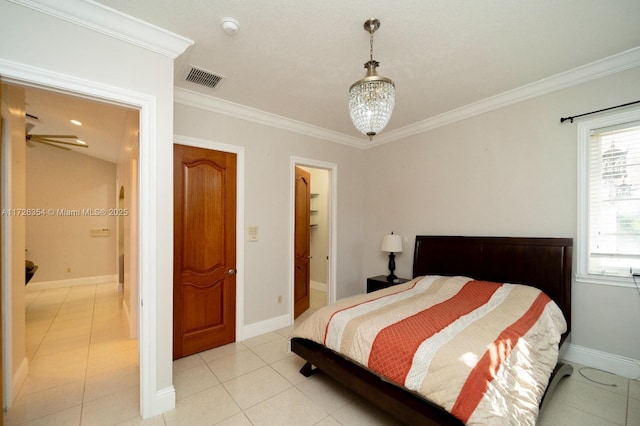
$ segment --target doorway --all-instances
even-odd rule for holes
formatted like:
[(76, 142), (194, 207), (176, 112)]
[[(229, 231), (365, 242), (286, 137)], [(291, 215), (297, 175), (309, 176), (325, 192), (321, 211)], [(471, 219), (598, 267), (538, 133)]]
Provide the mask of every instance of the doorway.
[(236, 191), (237, 161), (236, 154), (174, 144), (174, 227), (173, 356), (174, 360), (235, 341), (236, 321)]
[(244, 249), (245, 245), (242, 243), (245, 239), (244, 203), (245, 195), (245, 147), (181, 135), (175, 135), (174, 140), (174, 146), (177, 144), (185, 146), (234, 154), (236, 157), (236, 206), (236, 215), (235, 220), (236, 232), (235, 237), (236, 243), (235, 262), (235, 316), (236, 320), (235, 329), (235, 341), (242, 341), (244, 332)]
[[(43, 83), (37, 86), (37, 90), (49, 91), (72, 98), (78, 99), (83, 102), (92, 103), (107, 103), (120, 105), (134, 112), (136, 118), (135, 131), (136, 145), (142, 128), (148, 129), (153, 121), (153, 115), (144, 117), (143, 114), (138, 120), (139, 112), (148, 110), (150, 99), (144, 98), (132, 93), (113, 90), (120, 99), (105, 99), (105, 94), (104, 87), (99, 88), (93, 87), (91, 83), (71, 79), (64, 82), (65, 87), (57, 87), (51, 83), (52, 79), (47, 79), (45, 75), (30, 76), (28, 71), (17, 72), (20, 76), (11, 77), (8, 72), (3, 75), (3, 83), (29, 88), (35, 88), (37, 83), (32, 83), (44, 78), (47, 82), (47, 86)], [(149, 372), (144, 369), (150, 364), (144, 360), (152, 355), (147, 349), (150, 343), (155, 347), (155, 342), (145, 342), (141, 340), (134, 346), (135, 356), (135, 363), (139, 365), (140, 369), (139, 375), (140, 379), (140, 401), (139, 406), (135, 408), (138, 413), (146, 411), (144, 407), (149, 405), (147, 400), (150, 398), (144, 396), (144, 391), (145, 383), (149, 382), (151, 378)], [(10, 304), (13, 294), (11, 289), (3, 288), (3, 298), (4, 306), (9, 308), (3, 312), (3, 318), (4, 326), (8, 328), (9, 332), (3, 335), (3, 350), (7, 353), (11, 353), (20, 346), (18, 339), (18, 345), (14, 348), (13, 334), (10, 329), (12, 320), (11, 314), (16, 311)], [(12, 402), (17, 393), (16, 386), (22, 383), (24, 376), (19, 375), (24, 373), (21, 371), (11, 370), (9, 366), (5, 365), (3, 370), (4, 374), (4, 389), (10, 391), (9, 395), (5, 395), (5, 401)], [(140, 302), (137, 300), (131, 303), (135, 308), (135, 315), (139, 314), (142, 318), (135, 318), (136, 324), (141, 324), (148, 323), (148, 319), (142, 316), (144, 314), (136, 309)], [(136, 279), (142, 290), (142, 280), (138, 280), (138, 270), (131, 268), (132, 274)], [(117, 265), (117, 254), (116, 249), (114, 246), (111, 265)], [(137, 241), (140, 239), (135, 226), (131, 228), (136, 230), (136, 235), (131, 234), (131, 239)], [(128, 219), (133, 222), (137, 222), (137, 213), (129, 215)], [(9, 183), (6, 192), (11, 193), (16, 189)], [(155, 397), (155, 389), (150, 389), (146, 395)], [(82, 206), (88, 209), (101, 208), (104, 206), (92, 206)], [(58, 214), (57, 207), (65, 208), (66, 206), (55, 206), (50, 207)], [(108, 233), (115, 233), (117, 227), (115, 224)], [(117, 206), (117, 196), (113, 196), (114, 207)], [(117, 278), (114, 282), (114, 291), (117, 291)], [(14, 268), (16, 275), (19, 273), (18, 268)], [(113, 271), (108, 275), (117, 276), (117, 271), (114, 275)], [(111, 184), (116, 188), (116, 181)], [(79, 216), (84, 215), (81, 210)], [(2, 247), (4, 252), (8, 248)], [(69, 269), (73, 272), (73, 268), (65, 268)], [(149, 141), (144, 142), (147, 146)], [(3, 262), (3, 267), (6, 266)]]
[[(291, 163), (292, 184), (291, 197), (292, 212), (291, 227), (292, 231), (291, 268), (292, 274), (291, 278), (292, 322), (302, 320), (316, 309), (336, 300), (336, 263), (334, 254), (336, 250), (336, 218), (337, 204), (336, 200), (337, 176), (337, 165), (316, 160), (293, 157)], [(298, 235), (308, 233), (309, 244), (308, 249), (308, 262), (309, 266), (308, 283), (300, 283), (300, 278), (296, 273), (299, 268), (298, 254), (305, 251), (295, 247), (300, 244)], [(309, 309), (301, 308), (295, 304), (301, 293), (300, 286), (306, 284), (309, 297)], [(308, 206), (309, 213), (302, 221), (296, 218), (301, 215), (296, 212), (296, 204)], [(305, 182), (305, 187), (308, 179), (308, 199), (302, 202), (296, 200), (303, 196), (299, 182)], [(305, 172), (305, 178), (301, 180), (297, 169)]]

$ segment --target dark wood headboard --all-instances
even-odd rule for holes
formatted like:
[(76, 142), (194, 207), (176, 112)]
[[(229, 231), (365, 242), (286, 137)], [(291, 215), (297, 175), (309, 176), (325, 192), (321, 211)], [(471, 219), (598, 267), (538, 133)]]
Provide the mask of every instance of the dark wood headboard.
[(540, 289), (556, 302), (563, 312), (568, 325), (568, 333), (571, 329), (571, 280), (573, 239), (569, 238), (524, 238), (490, 237), (434, 236), (416, 236), (413, 270), (413, 277), (426, 275), (465, 276), (480, 280), (529, 285)]

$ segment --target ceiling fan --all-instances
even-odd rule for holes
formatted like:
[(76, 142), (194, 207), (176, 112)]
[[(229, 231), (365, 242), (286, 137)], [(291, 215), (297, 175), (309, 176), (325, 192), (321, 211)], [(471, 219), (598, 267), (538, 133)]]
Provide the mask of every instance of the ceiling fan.
[[(29, 147), (34, 147), (33, 142), (44, 144), (65, 150), (71, 150), (67, 146), (79, 147), (84, 148), (88, 148), (87, 144), (78, 140), (78, 136), (74, 135), (48, 134), (31, 134), (30, 131), (36, 126), (31, 123), (26, 123), (26, 142)], [(28, 118), (31, 118), (39, 121), (38, 117), (28, 114), (26, 114)], [(56, 140), (58, 139), (70, 139), (68, 140)]]

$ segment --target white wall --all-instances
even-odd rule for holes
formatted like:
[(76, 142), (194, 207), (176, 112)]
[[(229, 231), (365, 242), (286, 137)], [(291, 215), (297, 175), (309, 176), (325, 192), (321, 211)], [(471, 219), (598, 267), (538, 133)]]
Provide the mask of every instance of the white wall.
[[(640, 68), (636, 68), (519, 103), (365, 151), (366, 210), (377, 213), (367, 216), (364, 251), (364, 269), (369, 277), (386, 272), (387, 256), (378, 249), (382, 236), (392, 229), (408, 239), (404, 252), (396, 257), (397, 276), (410, 277), (414, 236), (420, 234), (555, 237), (572, 237), (576, 246), (577, 205), (577, 126), (568, 122), (560, 124), (560, 117), (582, 113), (637, 100), (640, 95)], [(572, 343), (609, 353), (640, 360), (640, 340), (637, 333), (640, 320), (640, 297), (633, 288), (593, 286), (573, 283)], [(380, 208), (382, 199), (388, 208)]]
[(119, 247), (123, 247), (124, 255), (124, 299), (123, 304), (129, 318), (130, 336), (133, 340), (138, 337), (138, 316), (139, 294), (138, 271), (138, 225), (139, 215), (137, 203), (138, 193), (138, 178), (139, 148), (138, 144), (139, 122), (139, 112), (130, 110), (127, 114), (120, 155), (117, 166), (117, 188), (124, 188), (124, 208), (128, 212), (123, 218), (123, 228), (122, 233), (123, 241), (119, 241)]
[[(11, 344), (3, 346), (3, 359), (5, 370), (11, 373), (3, 376), (5, 407), (10, 407), (26, 378), (28, 367), (28, 361), (26, 357), (25, 314), (25, 216), (17, 212), (24, 208), (25, 204), (25, 92), (23, 88), (3, 84), (2, 113), (3, 122), (2, 149), (2, 181), (4, 186), (2, 192), (2, 208), (6, 209), (2, 216), (2, 239), (3, 267), (2, 272), (3, 312), (5, 321), (3, 331), (5, 338)], [(6, 185), (10, 185), (15, 191), (6, 191)]]
[[(363, 251), (364, 203), (363, 195), (362, 150), (342, 145), (319, 140), (314, 138), (222, 115), (203, 109), (177, 103), (175, 107), (175, 133), (179, 135), (244, 147), (246, 159), (245, 194), (245, 225), (259, 227), (259, 241), (250, 243), (244, 242), (245, 258), (244, 309), (245, 317), (239, 320), (240, 326), (257, 323), (288, 314), (291, 310), (290, 291), (290, 272), (289, 246), (293, 226), (290, 222), (290, 160), (292, 156), (338, 164), (337, 223), (337, 299), (363, 291), (362, 256)], [(283, 303), (277, 303), (278, 294), (283, 296)]]
[[(160, 43), (148, 48), (143, 43), (133, 44), (109, 35), (108, 31), (97, 30), (49, 15), (12, 2), (2, 1), (0, 5), (0, 73), (4, 78), (26, 79), (48, 87), (53, 86), (72, 91), (78, 90), (89, 95), (141, 107), (140, 178), (140, 215), (145, 219), (140, 221), (140, 288), (145, 298), (140, 317), (149, 319), (140, 326), (145, 330), (141, 340), (142, 359), (141, 370), (141, 407), (143, 416), (148, 417), (175, 407), (175, 394), (172, 384), (172, 335), (165, 330), (172, 330), (172, 258), (173, 252), (172, 215), (172, 191), (165, 190), (172, 187), (173, 97), (173, 52), (186, 49), (186, 44), (178, 41), (177, 37), (151, 27), (145, 27), (138, 22), (122, 22), (123, 16), (106, 12), (100, 21), (101, 25), (108, 25), (112, 22), (121, 23), (111, 26), (126, 31), (135, 26), (135, 36), (142, 40), (149, 33), (154, 34), (145, 41), (156, 38), (173, 43), (170, 50)], [(81, 14), (89, 10), (88, 20), (103, 12), (93, 12), (101, 7), (94, 3), (68, 1), (47, 5), (66, 8), (67, 12)], [(38, 7), (39, 2), (25, 2), (30, 6)]]
[[(30, 284), (50, 281), (116, 275), (116, 215), (87, 215), (85, 211), (109, 210), (116, 208), (116, 164), (70, 151), (66, 151), (40, 144), (27, 149), (26, 162), (26, 208), (49, 210), (46, 215), (26, 217), (26, 245), (28, 257), (39, 267)], [(91, 237), (91, 229), (108, 229), (110, 234), (106, 236)], [(78, 213), (78, 216), (64, 216)]]

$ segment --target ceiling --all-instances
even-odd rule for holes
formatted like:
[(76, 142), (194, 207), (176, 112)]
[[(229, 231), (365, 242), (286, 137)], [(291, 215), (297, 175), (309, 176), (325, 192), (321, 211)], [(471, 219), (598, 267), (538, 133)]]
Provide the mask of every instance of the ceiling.
[[(60, 145), (72, 151), (114, 163), (117, 163), (121, 145), (120, 141), (124, 139), (127, 133), (138, 127), (138, 111), (128, 108), (32, 87), (25, 87), (25, 110), (27, 114), (26, 121), (29, 134), (40, 134), (73, 135), (86, 143), (86, 147), (74, 147), (67, 145)], [(54, 149), (49, 146), (38, 143), (30, 143), (27, 149)], [(53, 137), (54, 140), (68, 141), (73, 139)], [(71, 123), (72, 118), (83, 124), (78, 126)]]
[[(175, 86), (236, 104), (335, 132), (368, 145), (368, 139), (353, 127), (346, 107), (349, 86), (366, 74), (363, 65), (369, 58), (369, 34), (363, 28), (365, 19), (378, 18), (382, 23), (374, 38), (374, 59), (380, 62), (379, 74), (394, 80), (396, 87), (396, 106), (390, 122), (377, 138), (390, 131), (403, 129), (429, 119), (640, 46), (640, 1), (636, 0), (484, 0), (380, 0), (376, 1), (224, 0), (97, 0), (101, 4), (190, 39), (196, 42), (175, 60)], [(104, 140), (121, 136), (125, 110), (115, 106), (50, 94), (44, 97), (35, 89), (27, 89), (27, 112), (41, 117), (42, 122), (31, 133), (74, 132), (93, 147), (99, 147), (104, 134)], [(215, 89), (187, 82), (184, 77), (192, 65), (224, 77)], [(221, 22), (225, 16), (239, 20), (240, 30), (234, 37), (223, 33)], [(111, 144), (111, 151), (94, 154), (113, 163), (117, 160), (117, 149)], [(68, 125), (68, 119), (77, 118), (87, 124), (81, 128)], [(61, 117), (62, 110), (78, 117)]]
[[(362, 28), (366, 19), (374, 17), (382, 21), (374, 39), (374, 58), (380, 62), (378, 73), (395, 81), (397, 93), (395, 110), (386, 130), (394, 130), (621, 52), (640, 46), (640, 2), (636, 0), (487, 0), (483, 1), (469, 0), (335, 0), (313, 1), (287, 0), (188, 0), (97, 0), (105, 5), (195, 41), (194, 45), (176, 60), (175, 86), (204, 93), (225, 100), (366, 140), (352, 125), (347, 108), (347, 96), (350, 85), (365, 75), (363, 65), (369, 58), (369, 34)], [(184, 81), (184, 75), (190, 64), (225, 77), (215, 90)], [(230, 16), (239, 21), (241, 30), (234, 36), (228, 36), (222, 30), (221, 19)]]

